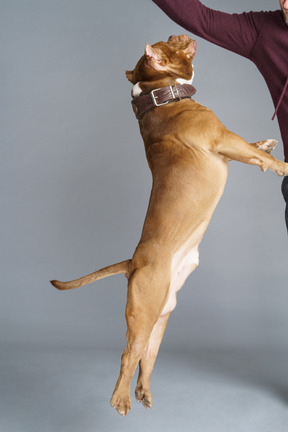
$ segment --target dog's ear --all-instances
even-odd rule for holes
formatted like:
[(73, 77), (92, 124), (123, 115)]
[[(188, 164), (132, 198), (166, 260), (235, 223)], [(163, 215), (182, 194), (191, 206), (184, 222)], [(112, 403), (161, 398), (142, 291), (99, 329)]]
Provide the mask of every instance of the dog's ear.
[(145, 53), (146, 57), (151, 58), (156, 61), (160, 61), (160, 57), (152, 47), (151, 45), (147, 44), (146, 43), (145, 49)]
[(135, 71), (131, 70), (133, 71), (128, 71), (127, 69), (126, 73), (126, 77), (132, 84), (133, 82), (133, 72)]
[(152, 68), (156, 70), (161, 70), (165, 69), (166, 61), (162, 56), (160, 56), (152, 46), (148, 44), (146, 44), (145, 51), (145, 56), (147, 61)]

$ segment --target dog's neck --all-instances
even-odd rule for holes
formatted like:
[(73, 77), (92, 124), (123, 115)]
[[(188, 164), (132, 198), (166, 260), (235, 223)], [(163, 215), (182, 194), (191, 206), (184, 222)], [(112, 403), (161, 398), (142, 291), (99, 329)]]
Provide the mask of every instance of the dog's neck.
[(171, 80), (171, 76), (157, 81), (149, 82), (151, 81), (141, 81), (135, 84), (132, 89), (132, 97), (134, 98), (139, 96), (143, 93), (144, 94), (150, 93), (152, 90), (160, 88), (167, 86), (178, 84), (182, 85), (185, 84), (192, 84), (194, 77), (194, 69), (193, 72), (192, 77), (188, 80), (182, 78), (178, 78)]

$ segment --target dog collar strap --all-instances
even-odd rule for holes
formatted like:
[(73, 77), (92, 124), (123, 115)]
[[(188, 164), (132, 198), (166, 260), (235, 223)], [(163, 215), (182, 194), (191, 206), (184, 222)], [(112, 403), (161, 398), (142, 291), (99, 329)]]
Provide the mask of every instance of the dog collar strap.
[(196, 93), (196, 89), (191, 85), (188, 84), (176, 85), (164, 87), (152, 90), (149, 94), (141, 95), (132, 99), (132, 107), (137, 119), (139, 119), (150, 109), (168, 104), (169, 102), (178, 101), (184, 98), (190, 98)]

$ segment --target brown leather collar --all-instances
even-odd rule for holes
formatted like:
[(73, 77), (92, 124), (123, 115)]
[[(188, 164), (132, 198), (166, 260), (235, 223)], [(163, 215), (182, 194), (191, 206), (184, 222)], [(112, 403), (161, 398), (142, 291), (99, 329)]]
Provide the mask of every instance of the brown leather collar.
[(191, 85), (187, 84), (181, 85), (176, 85), (155, 89), (148, 94), (138, 96), (131, 101), (133, 110), (135, 114), (137, 119), (139, 119), (149, 110), (156, 106), (158, 107), (164, 105), (168, 104), (169, 102), (178, 101), (184, 98), (190, 98), (196, 93), (196, 89)]

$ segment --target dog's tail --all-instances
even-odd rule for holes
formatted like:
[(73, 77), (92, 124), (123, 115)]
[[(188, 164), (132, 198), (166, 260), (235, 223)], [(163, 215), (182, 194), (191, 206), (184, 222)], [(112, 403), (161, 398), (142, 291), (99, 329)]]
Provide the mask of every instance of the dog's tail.
[(77, 288), (93, 282), (100, 279), (113, 275), (125, 273), (129, 278), (130, 274), (130, 267), (131, 259), (124, 261), (109, 266), (75, 280), (67, 282), (63, 282), (56, 280), (50, 281), (53, 286), (60, 290), (65, 290)]

